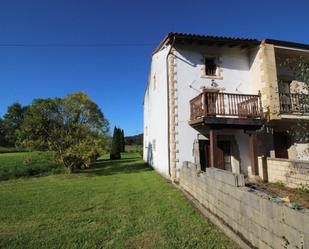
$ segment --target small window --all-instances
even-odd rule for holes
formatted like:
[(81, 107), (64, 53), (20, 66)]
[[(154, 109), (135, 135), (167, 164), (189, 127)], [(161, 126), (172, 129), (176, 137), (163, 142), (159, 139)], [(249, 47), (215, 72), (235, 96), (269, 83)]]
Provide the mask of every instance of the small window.
[(152, 142), (152, 147), (153, 151), (156, 151), (156, 140), (154, 138)]
[(216, 73), (217, 67), (215, 58), (205, 58), (205, 72), (207, 76), (216, 76)]
[(153, 90), (155, 91), (157, 86), (156, 77), (156, 75), (154, 75), (153, 78)]

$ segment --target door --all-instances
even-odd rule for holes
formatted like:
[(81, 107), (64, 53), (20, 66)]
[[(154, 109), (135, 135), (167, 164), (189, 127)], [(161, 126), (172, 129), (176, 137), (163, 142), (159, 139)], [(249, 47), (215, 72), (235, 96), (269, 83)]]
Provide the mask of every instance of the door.
[(218, 152), (217, 157), (218, 161), (218, 165), (217, 167), (221, 169), (226, 170), (232, 171), (231, 162), (231, 145), (230, 141), (218, 141)]
[(274, 135), (274, 141), (275, 157), (277, 158), (281, 158), (288, 159), (288, 148), (290, 147), (289, 136), (287, 132), (275, 132)]

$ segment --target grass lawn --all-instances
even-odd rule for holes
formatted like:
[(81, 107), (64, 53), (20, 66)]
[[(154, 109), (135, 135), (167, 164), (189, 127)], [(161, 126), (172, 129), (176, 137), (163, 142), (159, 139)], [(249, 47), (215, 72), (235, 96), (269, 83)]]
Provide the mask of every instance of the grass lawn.
[(186, 200), (182, 193), (142, 162), (138, 153), (125, 153), (122, 160), (112, 162), (106, 159), (101, 159), (95, 164), (95, 168), (71, 175), (54, 175), (4, 181), (0, 182), (0, 248), (161, 248), (236, 248), (238, 247), (212, 225)]
[(64, 167), (56, 163), (53, 158), (53, 154), (50, 152), (19, 152), (15, 153), (0, 153), (0, 180), (5, 180), (13, 178), (24, 177), (38, 175), (64, 172)]

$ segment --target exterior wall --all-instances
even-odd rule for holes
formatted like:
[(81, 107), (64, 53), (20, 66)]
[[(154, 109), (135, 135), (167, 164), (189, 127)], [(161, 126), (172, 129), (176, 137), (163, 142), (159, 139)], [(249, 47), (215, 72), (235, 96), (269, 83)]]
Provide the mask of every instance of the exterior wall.
[[(169, 77), (167, 81), (167, 71), (166, 58), (170, 47), (166, 47), (156, 53), (152, 57), (151, 70), (147, 89), (144, 101), (144, 160), (148, 162), (162, 174), (166, 176), (170, 174), (173, 180), (177, 177), (177, 171), (184, 161), (194, 161), (193, 149), (199, 133), (188, 124), (190, 113), (190, 100), (199, 94), (202, 86), (210, 86), (213, 79), (226, 92), (248, 94), (256, 94), (261, 90), (263, 108), (265, 112), (269, 111), (268, 120), (283, 118), (279, 114), (279, 105), (278, 86), (274, 45), (264, 43), (255, 48), (249, 49), (217, 47), (177, 45), (171, 50), (171, 54), (168, 59), (168, 73)], [(233, 172), (251, 175), (251, 168), (248, 150), (248, 135), (241, 130), (235, 130), (229, 133), (235, 137), (240, 155), (239, 161), (232, 157)], [(216, 57), (219, 63), (219, 77), (208, 77), (202, 72), (205, 70), (204, 61), (205, 56)], [(291, 157), (309, 161), (309, 156), (305, 157), (302, 152), (307, 148), (309, 144), (300, 144), (294, 143), (290, 150)], [(271, 142), (267, 139), (268, 146), (262, 146), (263, 154), (269, 156), (269, 150), (272, 146)]]
[[(203, 59), (205, 55), (218, 56), (220, 62), (220, 76), (215, 80), (219, 87), (225, 88), (225, 92), (251, 94), (257, 94), (256, 88), (253, 90), (250, 83), (250, 68), (248, 51), (239, 48), (213, 47), (191, 47), (176, 46), (175, 57), (174, 62), (176, 65), (174, 74), (177, 79), (177, 93), (178, 97), (177, 102), (178, 106), (177, 135), (176, 139), (177, 145), (177, 169), (181, 166), (184, 161), (194, 161), (193, 148), (194, 142), (198, 136), (198, 132), (188, 124), (190, 116), (190, 100), (200, 93), (202, 87), (211, 85), (211, 78), (203, 76), (204, 63)], [(245, 158), (241, 158), (241, 164), (248, 166), (247, 150), (248, 145), (245, 136), (237, 136), (239, 145)]]
[(143, 158), (147, 162), (163, 175), (167, 177), (169, 176), (168, 163), (168, 126), (167, 113), (168, 109), (167, 98), (167, 84), (166, 61), (166, 57), (168, 52), (168, 48), (165, 48), (152, 56), (151, 68), (149, 76), (149, 80), (144, 99), (144, 135)]
[(267, 158), (268, 180), (270, 182), (283, 182), (286, 186), (294, 188), (298, 188), (302, 186), (309, 186), (309, 161), (302, 161), (282, 159)]
[(274, 248), (309, 248), (309, 233), (308, 229), (309, 219), (309, 209), (299, 211), (292, 209), (285, 205), (276, 203), (269, 200), (266, 194), (244, 187), (244, 179), (242, 175), (234, 174), (230, 172), (210, 168), (204, 173), (198, 173), (195, 166), (190, 163), (185, 163), (180, 171), (180, 185), (183, 190), (187, 192), (197, 200), (205, 211), (204, 213), (216, 224), (221, 223), (220, 227), (233, 239), (236, 235), (240, 239), (242, 239), (242, 243), (238, 243), (244, 248), (259, 248), (263, 249)]
[(261, 92), (262, 96), (262, 102), (264, 110), (268, 108), (269, 114), (268, 119), (273, 120), (280, 119), (279, 114), (279, 97), (278, 90), (277, 71), (274, 46), (270, 44), (262, 44), (260, 49), (259, 56), (261, 68), (261, 84), (262, 88)]
[(289, 159), (298, 160), (305, 160), (309, 161), (309, 143), (301, 143), (297, 141), (293, 141), (293, 143), (289, 149), (288, 150)]

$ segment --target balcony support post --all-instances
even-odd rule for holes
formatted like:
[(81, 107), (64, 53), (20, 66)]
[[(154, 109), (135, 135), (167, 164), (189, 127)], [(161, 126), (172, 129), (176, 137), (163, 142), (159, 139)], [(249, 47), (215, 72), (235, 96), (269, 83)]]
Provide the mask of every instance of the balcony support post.
[(249, 133), (249, 154), (251, 166), (252, 175), (258, 175), (258, 168), (257, 155), (256, 148), (257, 140), (256, 135), (255, 133), (251, 133), (250, 135)]
[(217, 163), (217, 134), (216, 130), (212, 129), (210, 129), (209, 137), (210, 139), (210, 165), (211, 167), (215, 167)]

